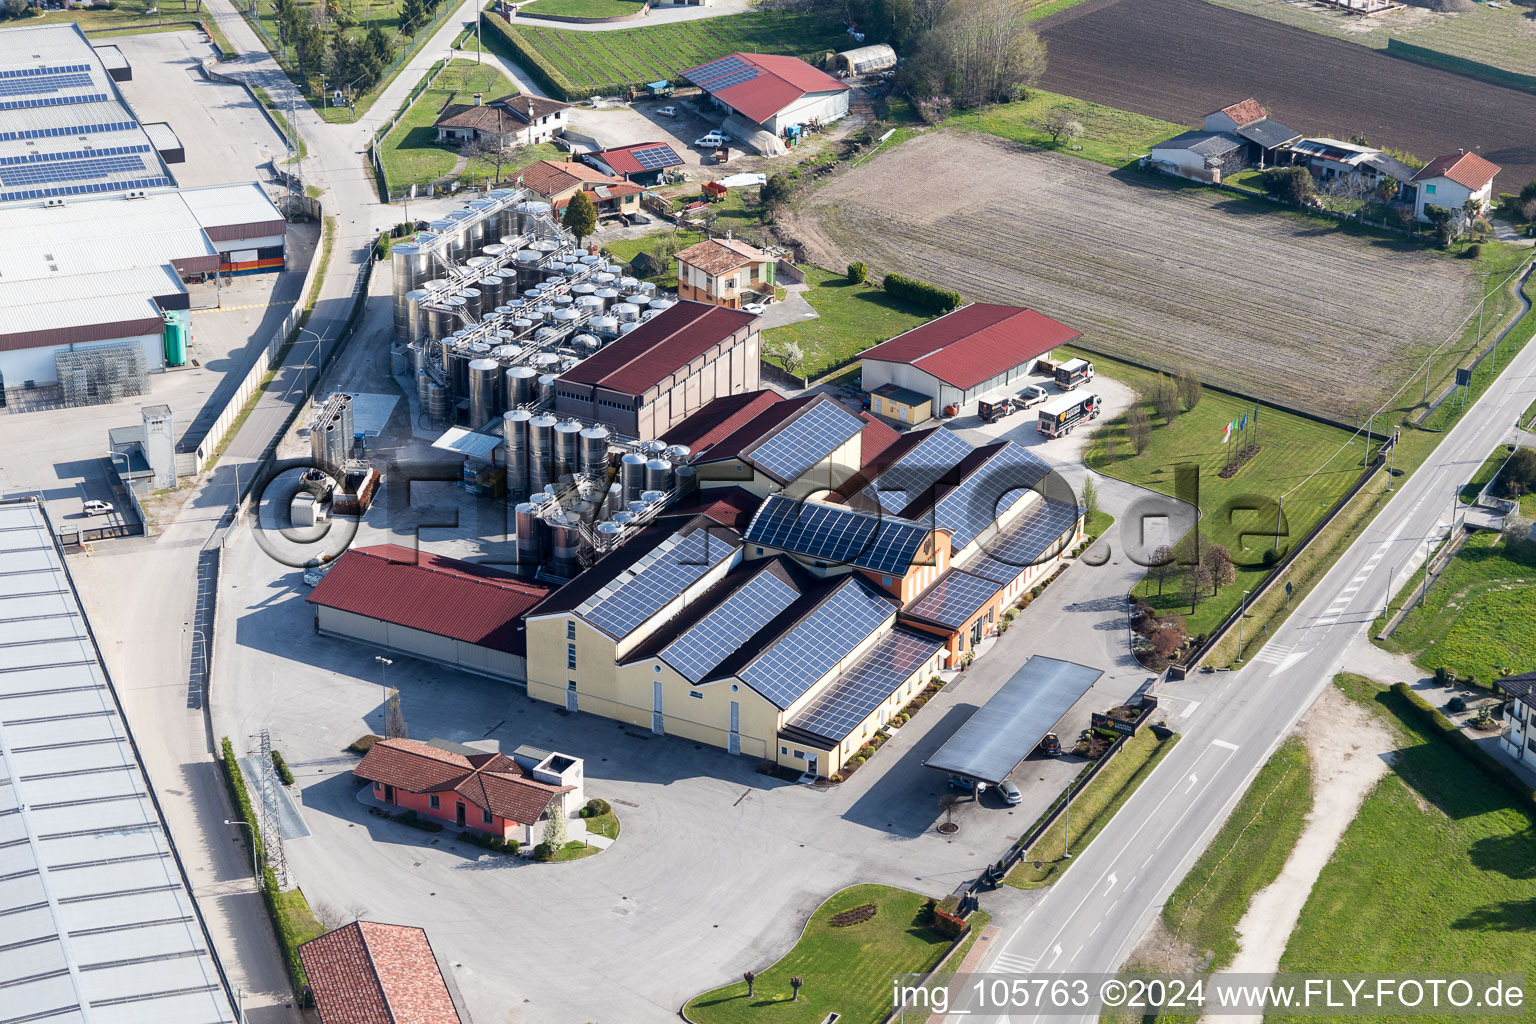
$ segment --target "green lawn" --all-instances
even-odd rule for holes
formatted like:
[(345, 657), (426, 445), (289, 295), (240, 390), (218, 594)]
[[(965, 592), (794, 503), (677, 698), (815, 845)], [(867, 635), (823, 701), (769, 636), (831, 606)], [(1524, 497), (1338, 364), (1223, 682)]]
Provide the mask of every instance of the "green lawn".
[[(1430, 672), (1442, 666), (1459, 676), (1475, 675), (1483, 684), (1511, 672), (1527, 671), (1536, 659), (1536, 543), (1510, 540), (1496, 533), (1484, 531), (1473, 533), (1440, 574), (1431, 581), (1425, 602), (1412, 610), (1391, 637), (1378, 643), (1385, 649), (1411, 655), (1416, 664)], [(1394, 611), (1420, 592), (1424, 570), (1405, 580), (1391, 602)], [(1371, 627), (1373, 637), (1386, 625), (1384, 615)]]
[[(749, 1000), (745, 981), (739, 981), (692, 998), (684, 1008), (688, 1019), (699, 1024), (820, 1024), (832, 1011), (840, 1014), (840, 1024), (878, 1024), (891, 1009), (891, 984), (893, 975), (925, 972), (937, 963), (951, 944), (921, 922), (926, 896), (882, 885), (858, 885), (835, 893), (814, 912), (799, 941), (782, 959), (757, 973), (754, 996)], [(876, 916), (864, 922), (835, 928), (829, 922), (834, 913), (872, 903), (878, 908)], [(805, 981), (798, 1002), (794, 1002), (789, 978), (798, 976)]]
[(806, 281), (812, 287), (803, 295), (820, 316), (763, 332), (764, 346), (795, 341), (806, 354), (806, 364), (797, 371), (808, 379), (817, 377), (831, 367), (850, 359), (861, 351), (921, 324), (930, 319), (925, 310), (886, 294), (882, 289), (868, 283), (851, 284), (843, 273), (836, 273), (805, 265)]
[[(1059, 816), (1006, 877), (1007, 884), (1023, 889), (1036, 888), (1052, 884), (1073, 862), (1063, 858), (1064, 840), (1070, 839), (1070, 851), (1077, 856), (1108, 823), (1178, 740), (1177, 734), (1160, 741), (1149, 727), (1126, 742), (1118, 754), (1073, 798), (1069, 823)], [(1070, 824), (1070, 837), (1065, 833)]]
[[(640, 238), (622, 240), (606, 243), (604, 247), (612, 257), (627, 265), (642, 251), (651, 251), (660, 240), (670, 235), (676, 234), (676, 252), (705, 239), (703, 233), (687, 230), (665, 229)], [(654, 282), (659, 288), (676, 289), (678, 284), (676, 259), (669, 258), (665, 267), (659, 272), (645, 279)]]
[[(950, 126), (970, 129), (1034, 146), (1052, 149), (1099, 163), (1117, 167), (1148, 151), (1153, 144), (1185, 131), (1185, 126), (1071, 97), (1036, 89), (1023, 101), (993, 106), (954, 115), (946, 123)], [(1080, 149), (1052, 143), (1050, 136), (1039, 127), (1050, 111), (1063, 106), (1084, 126), (1085, 134), (1075, 143)]]
[(1512, 452), (1512, 445), (1501, 445), (1494, 450), (1485, 461), (1463, 486), (1460, 492), (1460, 500), (1462, 504), (1473, 504), (1479, 495)]
[(1275, 881), (1300, 835), (1312, 806), (1310, 759), (1303, 741), (1293, 735), (1286, 740), (1260, 770), (1222, 828), (1162, 908), (1163, 924), (1211, 970), (1218, 971), (1230, 964), (1239, 947), (1236, 926), (1247, 910), (1253, 894)]
[(569, 99), (617, 93), (658, 80), (675, 80), (682, 70), (737, 51), (813, 56), (842, 47), (846, 39), (835, 19), (820, 13), (801, 14), (782, 11), (751, 11), (735, 15), (593, 33), (520, 22), (510, 23), (495, 13), (483, 16), (484, 35), (502, 35), (520, 60), (540, 76), (553, 94)]
[(1536, 429), (1536, 401), (1533, 401), (1518, 421), (1528, 429)]
[[(1195, 410), (1182, 412), (1171, 424), (1164, 424), (1144, 401), (1153, 426), (1147, 448), (1134, 458), (1126, 436), (1126, 416), (1118, 417), (1097, 431), (1085, 457), (1089, 467), (1097, 472), (1173, 495), (1177, 465), (1190, 464), (1199, 468), (1199, 504), (1204, 514), (1200, 527), (1201, 543), (1226, 545), (1238, 567), (1236, 582), (1204, 597), (1194, 611), (1180, 597), (1178, 579), (1168, 580), (1161, 589), (1149, 580), (1137, 586), (1136, 593), (1158, 611), (1185, 614), (1190, 635), (1211, 631), (1239, 604), (1243, 590), (1255, 587), (1267, 571), (1262, 555), (1274, 545), (1276, 499), (1295, 488), (1285, 499), (1281, 553), (1300, 540), (1359, 476), (1364, 453), (1363, 442), (1354, 441), (1314, 476), (1310, 475), (1351, 438), (1348, 432), (1265, 405), (1259, 406), (1257, 436), (1260, 452), (1229, 479), (1220, 478), (1230, 447), (1221, 443), (1226, 423), (1247, 414), (1250, 418), (1249, 441), (1253, 441), (1254, 402), (1206, 389)], [(1145, 395), (1154, 379), (1153, 373), (1087, 353), (1098, 373), (1129, 384)], [(1193, 539), (1187, 536), (1177, 547), (1189, 551)]]
[(1403, 743), (1390, 763), (1392, 769), (1367, 798), (1313, 888), (1279, 965), (1281, 971), (1394, 972), (1444, 971), (1534, 974), (1536, 970), (1536, 873), (1532, 855), (1536, 824), (1531, 814), (1445, 740), (1429, 731), (1401, 695), (1375, 687), (1352, 694), (1391, 722)]
[(618, 817), (611, 810), (605, 814), (595, 815), (586, 819), (586, 826), (589, 832), (600, 834), (612, 839), (617, 839), (620, 833), (620, 823)]
[(535, 0), (535, 2), (522, 5), (519, 10), (530, 14), (588, 18), (607, 18), (639, 13), (643, 6), (640, 0)]
[[(432, 86), (420, 94), (384, 141), (381, 151), (387, 181), (392, 192), (407, 189), (413, 184), (424, 185), (438, 180), (454, 170), (460, 155), (458, 146), (437, 143), (433, 123), (448, 103), (468, 103), (475, 92), (483, 93), (486, 101), (517, 92), (512, 84), (496, 65), (458, 59), (449, 62), (438, 75)], [(494, 162), (478, 156), (465, 167), (464, 173), (482, 177), (494, 173)], [(526, 155), (526, 150), (503, 168), (522, 166), (541, 157)], [(539, 146), (534, 149), (554, 151), (553, 146)]]

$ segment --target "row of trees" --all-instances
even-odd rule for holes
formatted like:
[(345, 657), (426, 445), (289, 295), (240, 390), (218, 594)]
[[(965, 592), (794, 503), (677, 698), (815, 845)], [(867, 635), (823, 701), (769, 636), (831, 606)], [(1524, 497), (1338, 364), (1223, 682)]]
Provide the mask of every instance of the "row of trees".
[(1203, 546), (1198, 563), (1190, 565), (1179, 565), (1172, 549), (1165, 545), (1155, 550), (1151, 557), (1152, 564), (1148, 567), (1147, 580), (1158, 586), (1158, 595), (1162, 596), (1167, 585), (1176, 585), (1181, 598), (1190, 604), (1192, 614), (1202, 599), (1216, 596), (1221, 588), (1235, 582), (1236, 567), (1228, 549), (1224, 545), (1210, 544)]
[[(1183, 411), (1194, 411), (1203, 393), (1203, 385), (1197, 371), (1187, 368), (1175, 373), (1173, 378), (1161, 373), (1151, 388), (1149, 398), (1154, 411), (1167, 426)], [(1149, 443), (1153, 423), (1144, 405), (1138, 401), (1127, 415), (1126, 436), (1135, 454), (1140, 455)]]
[[(274, 13), (280, 43), (293, 47), (295, 67), (302, 79), (311, 82), (324, 77), (331, 87), (365, 92), (379, 81), (393, 54), (392, 40), (380, 27), (374, 25), (361, 35), (349, 32), (340, 21), (333, 18), (329, 31), (321, 25), (328, 9), (334, 11), (334, 2), (319, 7), (303, 6), (295, 0), (275, 0)], [(440, 0), (406, 0), (406, 6), (430, 3), (434, 9)], [(402, 27), (406, 24), (404, 7), (402, 7)]]
[(909, 31), (915, 33), (907, 47), (907, 56), (901, 68), (901, 83), (926, 117), (933, 121), (947, 114), (950, 105), (966, 108), (1021, 99), (1038, 81), (1046, 66), (1045, 46), (1032, 29), (1027, 7), (1013, 0), (932, 0), (921, 6), (925, 17), (911, 19)]

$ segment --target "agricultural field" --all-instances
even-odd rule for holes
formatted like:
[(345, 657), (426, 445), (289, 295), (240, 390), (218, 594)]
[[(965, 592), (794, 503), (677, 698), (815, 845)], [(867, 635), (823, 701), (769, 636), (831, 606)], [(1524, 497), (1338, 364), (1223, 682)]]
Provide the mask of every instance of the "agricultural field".
[(496, 14), (485, 14), (485, 32), (502, 36), (522, 61), (538, 74), (552, 94), (568, 99), (614, 94), (655, 81), (676, 79), (681, 71), (733, 52), (785, 53), (810, 58), (840, 46), (845, 38), (835, 23), (816, 14), (800, 14), (783, 11), (755, 11), (742, 14), (595, 33), (507, 22)]
[[(1037, 152), (981, 134), (944, 129), (925, 133), (827, 183), (780, 218), (789, 236), (804, 242), (818, 266), (840, 267), (857, 258), (868, 262), (873, 277), (893, 270), (959, 290), (966, 299), (1029, 305), (1082, 331), (1086, 348), (1174, 368), (1192, 364), (1207, 380), (1271, 402), (1337, 417), (1362, 416), (1406, 378), (1432, 344), (1447, 337), (1475, 304), (1472, 264), (1426, 250), (1419, 245), (1340, 230), (1310, 218), (1280, 216), (1267, 204), (1153, 175), (1108, 173), (1090, 162)], [(962, 188), (916, 189), (940, 165), (966, 168)]]
[(1462, 12), (1438, 12), (1411, 6), (1383, 15), (1364, 18), (1302, 0), (1204, 0), (1218, 6), (1378, 49), (1388, 49), (1390, 39), (1430, 49), (1454, 58), (1521, 75), (1536, 76), (1536, 23), (1530, 5), (1478, 3), (1473, 10)]
[(1347, 138), (1362, 133), (1373, 143), (1428, 158), (1462, 148), (1473, 150), (1503, 167), (1494, 190), (1511, 193), (1536, 175), (1536, 153), (1528, 126), (1536, 123), (1536, 95), (1396, 58), (1351, 43), (1196, 0), (1091, 0), (1039, 22), (1039, 30), (1050, 58), (1041, 87), (1178, 123), (1197, 124), (1206, 113), (1249, 96), (1258, 97), (1281, 122), (1304, 134)]
[(850, 359), (862, 350), (926, 322), (929, 318), (926, 312), (867, 283), (855, 284), (849, 282), (845, 274), (830, 272), (817, 267), (805, 267), (806, 281), (811, 286), (804, 298), (820, 316), (765, 331), (763, 337), (764, 346), (793, 342), (800, 345), (806, 356), (805, 364), (796, 371), (810, 380), (835, 365)]
[(1536, 924), (1536, 877), (1531, 860), (1532, 814), (1449, 742), (1428, 728), (1403, 696), (1389, 690), (1375, 690), (1358, 695), (1397, 732), (1401, 744), (1389, 762), (1391, 770), (1366, 799), (1312, 889), (1278, 968), (1284, 973), (1314, 970), (1409, 973), (1442, 970), (1451, 963), (1457, 971), (1530, 974), (1536, 970), (1536, 946), (1530, 939)]
[[(1443, 667), (1459, 677), (1476, 676), (1484, 685), (1496, 677), (1526, 670), (1536, 662), (1536, 619), (1530, 612), (1536, 604), (1536, 542), (1513, 540), (1497, 533), (1482, 531), (1472, 534), (1439, 575), (1431, 579), (1425, 602), (1412, 610), (1389, 638), (1378, 643), (1387, 650), (1411, 655), (1415, 663), (1428, 672)], [(1423, 570), (1405, 582), (1390, 604), (1394, 612), (1421, 591)], [(1385, 626), (1386, 616), (1381, 616), (1371, 631), (1373, 636)]]

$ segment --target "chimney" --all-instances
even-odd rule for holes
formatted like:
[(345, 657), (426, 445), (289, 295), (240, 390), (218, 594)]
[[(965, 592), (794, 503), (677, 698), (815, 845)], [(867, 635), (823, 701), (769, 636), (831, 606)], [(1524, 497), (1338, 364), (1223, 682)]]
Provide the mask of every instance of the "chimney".
[(728, 241), (732, 240), (732, 229), (727, 228), (726, 236), (726, 240)]
[(1458, 151), (1458, 155), (1465, 155), (1466, 152), (1464, 148), (1459, 148)]
[(478, 92), (473, 95), (473, 105), (477, 107), (482, 105), (483, 101), (483, 94)]

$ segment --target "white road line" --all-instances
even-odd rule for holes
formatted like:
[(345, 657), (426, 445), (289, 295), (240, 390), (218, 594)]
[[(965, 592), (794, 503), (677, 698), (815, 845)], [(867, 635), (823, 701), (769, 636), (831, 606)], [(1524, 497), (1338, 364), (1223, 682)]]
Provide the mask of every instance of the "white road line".
[(1230, 750), (1235, 751), (1239, 748), (1237, 744), (1222, 740), (1212, 740), (1209, 745), (1219, 747)]

